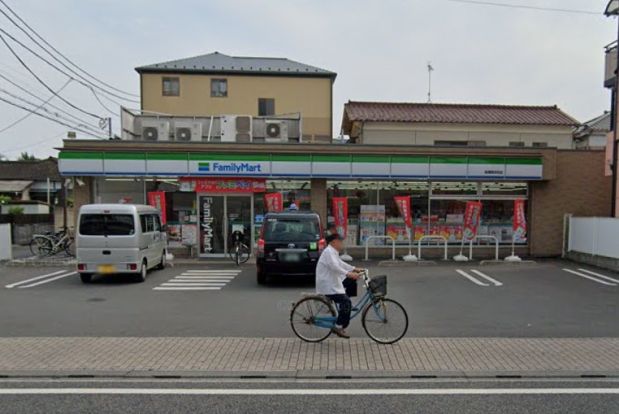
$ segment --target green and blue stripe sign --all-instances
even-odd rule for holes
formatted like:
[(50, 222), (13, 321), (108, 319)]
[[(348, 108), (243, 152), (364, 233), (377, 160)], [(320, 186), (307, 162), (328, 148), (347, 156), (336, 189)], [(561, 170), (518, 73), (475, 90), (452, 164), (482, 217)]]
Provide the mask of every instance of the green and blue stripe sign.
[(543, 163), (541, 157), (428, 156), (420, 155), (364, 155), (312, 154), (254, 154), (198, 153), (103, 152), (61, 151), (59, 157), (59, 168), (62, 175), (124, 176), (226, 176), (274, 178), (278, 177), (331, 178), (439, 179), (478, 179), (511, 180), (519, 179), (534, 180), (542, 179)]

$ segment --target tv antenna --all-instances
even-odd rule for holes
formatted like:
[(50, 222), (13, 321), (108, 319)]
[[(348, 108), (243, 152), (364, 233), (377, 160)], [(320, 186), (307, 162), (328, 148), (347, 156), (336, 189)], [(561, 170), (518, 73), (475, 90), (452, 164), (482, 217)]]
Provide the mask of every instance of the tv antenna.
[(433, 66), (432, 66), (431, 62), (428, 62), (427, 64), (428, 76), (428, 95), (427, 93), (428, 98), (427, 102), (430, 103), (432, 102), (431, 97), (432, 77), (432, 73), (434, 70)]

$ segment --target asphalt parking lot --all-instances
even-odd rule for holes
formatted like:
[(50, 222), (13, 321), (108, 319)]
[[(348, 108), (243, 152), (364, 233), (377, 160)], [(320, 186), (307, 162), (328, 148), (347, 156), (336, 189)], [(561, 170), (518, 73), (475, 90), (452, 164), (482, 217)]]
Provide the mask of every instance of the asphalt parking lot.
[[(304, 292), (313, 292), (313, 285), (305, 281), (275, 281), (267, 286), (256, 285), (254, 266), (248, 265), (238, 268), (232, 265), (202, 262), (191, 265), (178, 265), (150, 273), (146, 283), (134, 283), (121, 276), (98, 277), (91, 285), (84, 285), (71, 268), (0, 267), (0, 336), (165, 336), (290, 337), (292, 333), (288, 324), (290, 304)], [(407, 336), (425, 337), (619, 337), (619, 274), (565, 261), (546, 261), (530, 265), (498, 265), (456, 264), (429, 266), (370, 267), (371, 274), (388, 274), (388, 296), (401, 302), (408, 311), (412, 323)], [(355, 336), (364, 337), (359, 320), (353, 320), (350, 331)]]

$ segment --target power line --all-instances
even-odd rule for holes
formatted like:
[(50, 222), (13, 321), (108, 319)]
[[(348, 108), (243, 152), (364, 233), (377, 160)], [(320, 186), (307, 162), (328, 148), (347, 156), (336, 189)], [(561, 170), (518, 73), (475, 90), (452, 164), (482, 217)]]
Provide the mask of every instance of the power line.
[(593, 11), (572, 9), (554, 8), (536, 6), (532, 6), (520, 4), (506, 3), (501, 3), (489, 1), (473, 0), (448, 0), (446, 1), (461, 3), (483, 5), (500, 7), (521, 9), (525, 9), (541, 11), (554, 12), (569, 13), (578, 14), (597, 15), (601, 17), (602, 13)]
[[(0, 96), (0, 101), (4, 102), (15, 107), (22, 109), (29, 112), (32, 112), (33, 114), (64, 126), (91, 136), (95, 135), (90, 132), (82, 129), (58, 120), (37, 112), (33, 112), (32, 109), (28, 108), (4, 98)], [(106, 139), (99, 136), (94, 137), (101, 139)]]
[[(39, 110), (41, 109), (49, 116), (53, 116), (59, 119), (63, 120), (67, 122), (74, 123), (74, 121), (68, 118), (57, 113), (51, 112), (46, 108), (39, 106), (32, 102), (28, 100), (13, 94), (3, 89), (0, 89), (0, 92), (11, 97), (31, 106), (35, 107), (34, 109), (28, 108), (31, 112), (31, 114), (40, 114)], [(85, 124), (78, 123), (73, 125), (77, 127), (88, 130), (92, 134), (99, 134), (101, 131), (93, 126)]]
[[(4, 37), (0, 33), (0, 39), (25, 69), (40, 83), (49, 91), (52, 93), (54, 93), (53, 89), (46, 84), (21, 58), (9, 44)], [(59, 99), (66, 103), (66, 104), (79, 111), (85, 114), (95, 118), (99, 120), (103, 118), (100, 116), (85, 110), (75, 105), (58, 94)], [(52, 64), (50, 64), (66, 76), (72, 79), (75, 79), (68, 75), (61, 70), (60, 70)], [(4, 33), (8, 36), (14, 40), (17, 40), (6, 32), (0, 28), (0, 32)], [(17, 42), (28, 50), (30, 49), (24, 46), (21, 42), (17, 41)], [(44, 58), (41, 59), (45, 60)]]
[[(91, 124), (87, 121), (79, 117), (48, 101), (47, 106), (51, 107), (60, 112), (71, 118), (75, 121), (79, 122), (80, 124), (87, 125), (92, 128), (96, 130), (96, 127)], [(44, 99), (22, 86), (18, 84), (6, 76), (0, 73), (0, 79), (3, 79), (15, 87), (19, 89), (30, 96), (40, 101), (44, 101)], [(71, 79), (68, 81), (72, 81)]]
[(19, 151), (25, 150), (39, 145), (43, 143), (51, 140), (56, 139), (65, 134), (64, 130), (63, 132), (57, 134), (52, 137), (46, 138), (42, 140), (35, 142), (35, 143), (19, 147), (15, 147), (8, 150), (3, 150), (2, 154), (6, 154)]
[[(0, 133), (2, 133), (23, 121), (29, 117), (34, 113), (32, 112), (27, 113), (27, 114), (13, 122), (1, 129), (0, 128)], [(33, 110), (36, 111), (40, 109), (55, 97), (57, 95), (53, 95), (50, 97), (45, 101)], [(56, 93), (56, 94), (62, 91), (71, 81), (70, 78)], [(0, 90), (6, 93), (9, 93), (1, 89)]]
[[(78, 70), (92, 79), (93, 79), (101, 84), (106, 86), (111, 89), (129, 96), (136, 97), (140, 96), (115, 87), (99, 79), (82, 68), (62, 53), (52, 45), (42, 36), (36, 31), (10, 7), (7, 4), (4, 0), (0, 0), (1, 3), (27, 28), (46, 45)], [(53, 55), (42, 46), (24, 29), (20, 26), (9, 16), (2, 10), (0, 8), (0, 12), (7, 17), (10, 21), (30, 38), (35, 43), (53, 57)], [(56, 60), (60, 62), (57, 58)]]

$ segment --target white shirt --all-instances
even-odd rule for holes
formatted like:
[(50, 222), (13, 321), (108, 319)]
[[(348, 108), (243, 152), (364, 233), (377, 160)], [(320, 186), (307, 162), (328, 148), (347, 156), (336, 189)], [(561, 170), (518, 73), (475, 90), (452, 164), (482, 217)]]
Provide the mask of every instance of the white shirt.
[(346, 277), (347, 273), (354, 270), (354, 266), (349, 265), (341, 259), (337, 250), (329, 244), (322, 253), (317, 264), (316, 271), (316, 292), (323, 295), (340, 294), (345, 294), (345, 290), (342, 282)]

